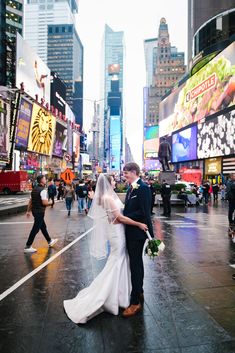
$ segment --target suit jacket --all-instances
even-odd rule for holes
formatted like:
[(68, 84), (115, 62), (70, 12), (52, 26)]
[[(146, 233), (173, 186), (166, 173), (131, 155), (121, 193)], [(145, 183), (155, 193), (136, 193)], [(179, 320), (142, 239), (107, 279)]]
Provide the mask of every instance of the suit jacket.
[(163, 157), (170, 158), (171, 156), (171, 148), (170, 144), (166, 141), (165, 142), (161, 142), (159, 148), (158, 154), (159, 158), (165, 158)]
[[(130, 189), (128, 190), (125, 203), (124, 211), (124, 215), (132, 219), (132, 220), (147, 224), (150, 233), (152, 237), (154, 237), (152, 224), (151, 219), (151, 201), (152, 197), (150, 189), (148, 185), (144, 183), (140, 178), (138, 181), (139, 187), (138, 189), (134, 189), (131, 193)], [(126, 225), (126, 236), (128, 240), (139, 240), (146, 239), (146, 233), (139, 228), (134, 226)]]

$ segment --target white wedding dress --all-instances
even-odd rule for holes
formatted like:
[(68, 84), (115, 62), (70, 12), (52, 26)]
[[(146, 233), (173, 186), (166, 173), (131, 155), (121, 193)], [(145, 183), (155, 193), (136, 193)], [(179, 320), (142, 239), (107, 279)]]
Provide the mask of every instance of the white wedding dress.
[[(118, 315), (119, 311), (119, 307), (125, 308), (129, 306), (130, 300), (131, 284), (130, 277), (129, 260), (126, 248), (125, 233), (124, 225), (109, 223), (107, 219), (108, 234), (108, 238), (110, 246), (110, 253), (105, 266), (101, 272), (93, 281), (90, 286), (80, 291), (75, 298), (64, 301), (64, 308), (68, 316), (73, 322), (83, 324), (103, 311), (108, 312), (114, 315)], [(120, 208), (119, 203), (117, 208)]]

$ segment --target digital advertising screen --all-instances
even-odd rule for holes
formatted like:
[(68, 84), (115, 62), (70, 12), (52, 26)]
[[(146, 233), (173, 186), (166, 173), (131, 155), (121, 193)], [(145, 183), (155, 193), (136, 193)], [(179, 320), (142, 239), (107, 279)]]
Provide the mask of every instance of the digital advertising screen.
[(67, 142), (68, 138), (67, 133), (67, 128), (63, 125), (58, 122), (56, 122), (56, 128), (54, 141), (53, 152), (52, 151), (53, 156), (59, 157), (62, 158), (64, 154), (67, 150)]
[(73, 132), (73, 150), (75, 157), (75, 163), (79, 163), (80, 157), (80, 134), (75, 132)]
[(0, 161), (3, 162), (8, 162), (9, 160), (10, 145), (9, 141), (10, 137), (10, 105), (4, 101), (0, 98)]
[(21, 89), (21, 83), (25, 84), (24, 85), (24, 92), (35, 99), (35, 95), (38, 95), (38, 99), (40, 103), (41, 98), (44, 98), (46, 103), (50, 103), (50, 70), (47, 66), (22, 37), (17, 32), (17, 38), (16, 61), (16, 87)]
[(181, 86), (176, 89), (160, 103), (160, 137), (169, 134), (195, 122), (197, 122), (228, 107), (235, 105), (234, 93), (235, 89), (235, 42), (230, 45), (191, 77)]
[(16, 147), (26, 149), (28, 145), (28, 138), (29, 134), (32, 112), (33, 104), (28, 101), (22, 97), (20, 103), (18, 115), (17, 127), (16, 134), (15, 143)]
[(37, 104), (33, 104), (33, 108), (32, 115), (30, 130), (28, 146), (29, 151), (35, 152), (46, 155), (51, 155), (52, 153), (54, 136), (55, 132), (56, 122), (56, 118), (49, 112)]
[(194, 125), (190, 127), (181, 131), (177, 132), (172, 135), (172, 161), (173, 163), (193, 160), (197, 159), (197, 127), (198, 126)]
[(66, 102), (66, 106), (65, 113), (68, 120), (67, 121), (67, 134), (68, 138), (67, 147), (67, 151), (72, 157), (73, 149), (73, 134), (72, 127), (70, 123), (71, 122), (75, 122), (75, 117), (73, 112), (67, 103)]
[(150, 127), (145, 127), (144, 132), (144, 159), (156, 159), (158, 158), (159, 142), (159, 137), (158, 139), (159, 131), (159, 126), (152, 126)]
[(219, 115), (213, 118), (208, 120), (201, 124), (198, 124), (198, 143), (197, 147), (199, 159), (216, 157), (219, 156), (226, 156), (231, 154), (235, 154), (235, 109), (227, 113)]
[(110, 116), (110, 142), (111, 160), (112, 170), (114, 171), (118, 171), (120, 170), (121, 158), (121, 125), (120, 116)]
[(160, 171), (161, 169), (161, 162), (160, 164), (159, 160), (145, 160), (144, 163), (144, 169), (147, 171)]
[(65, 114), (66, 104), (66, 87), (65, 85), (55, 73), (53, 72), (51, 78), (52, 76), (51, 85), (51, 105), (61, 113), (64, 115)]

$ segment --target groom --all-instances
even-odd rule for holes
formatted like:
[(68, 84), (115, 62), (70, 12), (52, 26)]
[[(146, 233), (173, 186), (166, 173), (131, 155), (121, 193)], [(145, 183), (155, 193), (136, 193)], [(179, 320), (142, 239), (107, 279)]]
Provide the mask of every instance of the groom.
[[(123, 315), (125, 317), (130, 317), (135, 315), (142, 310), (142, 303), (144, 302), (143, 287), (144, 272), (143, 257), (143, 248), (147, 237), (144, 231), (143, 231), (137, 227), (126, 225), (126, 242), (130, 260), (130, 264), (132, 288), (130, 306), (124, 310)], [(125, 179), (130, 185), (127, 193), (125, 202), (124, 215), (136, 221), (147, 224), (151, 236), (153, 237), (153, 229), (151, 219), (151, 193), (149, 187), (139, 178), (140, 170), (138, 164), (130, 162), (126, 164), (123, 170)]]

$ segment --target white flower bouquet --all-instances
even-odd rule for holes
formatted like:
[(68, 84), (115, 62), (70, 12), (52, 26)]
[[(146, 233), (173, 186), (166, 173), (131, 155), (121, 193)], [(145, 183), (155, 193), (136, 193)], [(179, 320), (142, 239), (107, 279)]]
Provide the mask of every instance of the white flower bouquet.
[(145, 249), (145, 255), (149, 256), (153, 261), (155, 257), (159, 255), (159, 253), (163, 251), (165, 249), (165, 245), (161, 240), (157, 239), (153, 239), (150, 234), (148, 230), (146, 233), (149, 240), (148, 239), (148, 243)]

